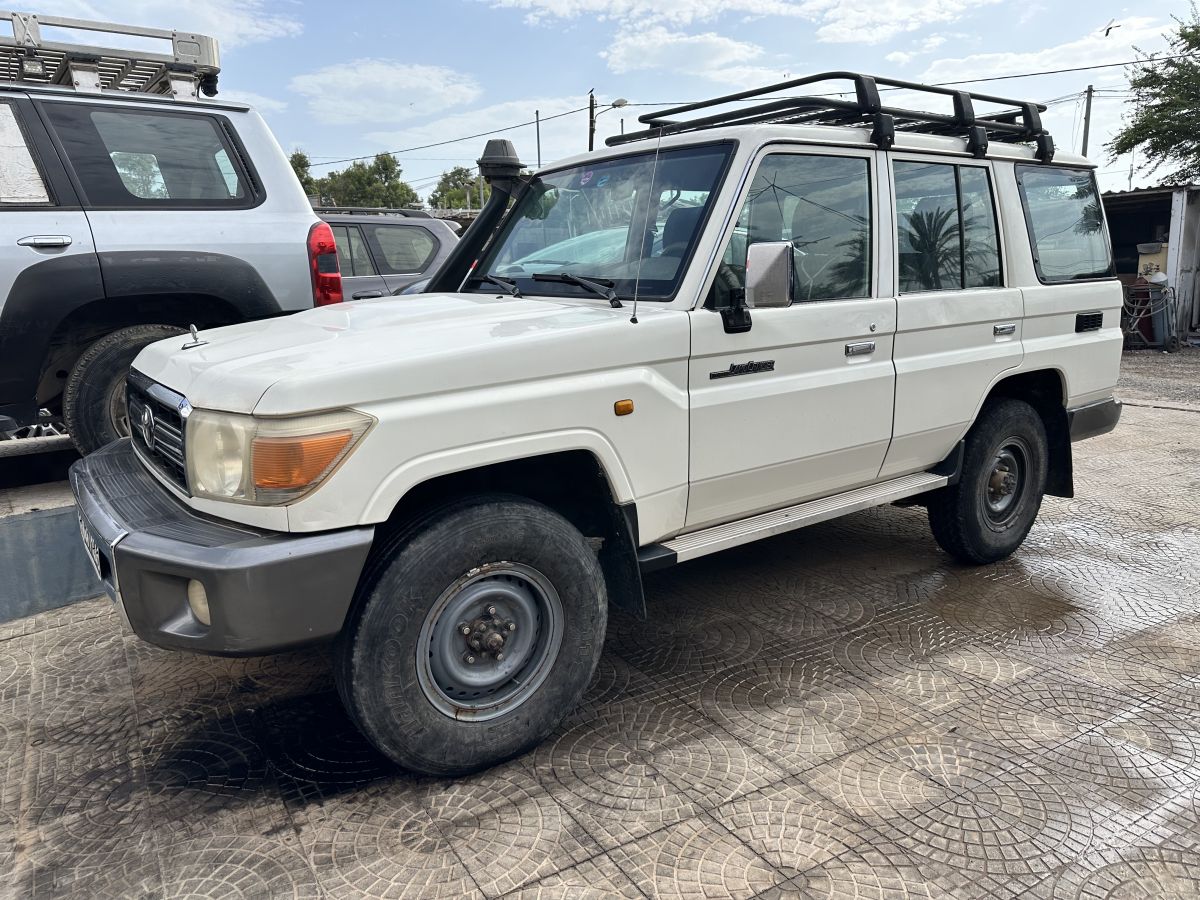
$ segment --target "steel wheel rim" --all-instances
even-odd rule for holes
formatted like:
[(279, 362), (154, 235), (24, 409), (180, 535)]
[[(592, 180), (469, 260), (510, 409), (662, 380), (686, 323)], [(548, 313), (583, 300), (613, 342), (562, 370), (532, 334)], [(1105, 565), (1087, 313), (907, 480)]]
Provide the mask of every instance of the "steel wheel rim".
[(127, 437), (131, 435), (125, 386), (124, 380), (119, 380), (110, 391), (108, 399), (108, 405), (109, 417), (119, 437)]
[(560, 597), (548, 579), (534, 568), (520, 563), (496, 562), (472, 570), (443, 591), (425, 618), (418, 640), (418, 680), (427, 699), (443, 714), (456, 720), (485, 721), (514, 711), (538, 691), (553, 667), (562, 642), (563, 614)]
[(990, 469), (982, 485), (981, 500), (983, 511), (988, 522), (994, 527), (1006, 527), (1016, 517), (1028, 478), (1029, 459), (1030, 455), (1027, 444), (1020, 438), (1013, 437), (1005, 440), (996, 452)]

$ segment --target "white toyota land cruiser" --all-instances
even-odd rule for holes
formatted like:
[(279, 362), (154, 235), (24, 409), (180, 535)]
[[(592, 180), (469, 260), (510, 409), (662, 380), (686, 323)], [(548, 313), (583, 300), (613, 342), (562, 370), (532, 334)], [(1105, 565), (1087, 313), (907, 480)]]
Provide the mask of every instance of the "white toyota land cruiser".
[[(874, 505), (919, 497), (940, 546), (962, 562), (987, 563), (1011, 555), (1032, 527), (1044, 494), (1072, 496), (1072, 443), (1116, 426), (1121, 303), (1092, 164), (1054, 149), (1034, 104), (843, 73), (828, 73), (643, 117), (647, 130), (609, 140), (611, 147), (525, 177), (508, 142), (492, 141), (480, 162), (493, 198), (423, 296), (314, 309), (285, 319), (245, 323), (152, 344), (136, 358), (127, 389), (133, 436), (76, 463), (71, 473), (84, 535), (104, 583), (139, 636), (160, 646), (218, 654), (258, 654), (336, 638), (338, 690), (355, 723), (380, 750), (405, 767), (434, 774), (464, 773), (521, 753), (546, 736), (581, 697), (601, 653), (609, 603), (643, 612), (641, 573)], [(934, 95), (952, 109), (939, 115), (885, 106), (878, 86)], [(777, 95), (834, 77), (852, 83), (846, 99)]]

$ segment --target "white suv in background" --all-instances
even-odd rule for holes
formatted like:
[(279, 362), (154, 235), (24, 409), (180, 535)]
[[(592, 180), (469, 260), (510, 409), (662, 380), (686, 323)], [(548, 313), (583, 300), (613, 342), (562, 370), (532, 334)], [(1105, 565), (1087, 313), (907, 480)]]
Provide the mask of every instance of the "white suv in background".
[[(215, 91), (218, 68), (216, 43), (205, 36), (23, 14), (0, 13), (13, 26), (14, 38), (0, 37), (0, 63), (16, 80), (0, 82), (0, 344), (0, 434), (35, 423), (42, 408), (62, 414), (77, 447), (86, 453), (130, 432), (123, 387), (130, 362), (145, 345), (196, 325), (205, 328), (265, 318), (342, 300), (335, 243), (330, 228), (316, 217), (286, 158), (262, 118), (246, 106), (202, 97)], [(103, 46), (114, 31), (160, 48), (161, 52), (108, 50), (94, 64), (81, 46), (42, 40), (42, 25), (78, 34), (86, 47)], [(57, 71), (67, 75), (49, 84)]]
[[(423, 294), (402, 303), (367, 300), (152, 344), (135, 359), (128, 390), (134, 435), (74, 465), (72, 482), (97, 570), (138, 636), (163, 647), (222, 654), (264, 653), (335, 638), (337, 688), (354, 721), (381, 751), (410, 769), (437, 774), (463, 773), (519, 754), (546, 736), (581, 697), (601, 653), (609, 603), (643, 614), (642, 573), (871, 506), (899, 501), (926, 505), (935, 540), (960, 562), (984, 565), (1016, 551), (1033, 525), (1044, 495), (1073, 496), (1071, 443), (1116, 426), (1121, 299), (1091, 162), (1056, 150), (1035, 104), (834, 72), (644, 117), (647, 129), (526, 178), (510, 144), (493, 140), (480, 161), (492, 198)], [(883, 106), (878, 84), (929, 94), (954, 108), (941, 115)], [(795, 96), (796, 89), (834, 78), (849, 79), (853, 100)]]

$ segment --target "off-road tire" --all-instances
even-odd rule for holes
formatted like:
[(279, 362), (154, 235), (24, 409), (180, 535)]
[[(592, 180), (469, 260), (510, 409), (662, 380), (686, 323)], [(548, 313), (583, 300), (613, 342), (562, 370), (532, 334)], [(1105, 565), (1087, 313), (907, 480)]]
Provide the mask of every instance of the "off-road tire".
[(74, 365), (66, 381), (63, 397), (64, 422), (77, 449), (84, 456), (128, 434), (128, 429), (113, 417), (114, 392), (123, 391), (130, 365), (141, 350), (150, 343), (183, 333), (182, 329), (169, 325), (151, 324), (124, 328), (109, 334), (89, 346)]
[[(607, 599), (603, 575), (594, 551), (575, 526), (553, 510), (523, 498), (492, 494), (446, 506), (394, 535), (373, 552), (361, 579), (355, 600), (335, 649), (334, 673), (340, 697), (352, 721), (381, 753), (408, 770), (440, 777), (474, 772), (520, 754), (542, 741), (577, 704), (592, 677), (602, 649), (607, 621)], [(454, 586), (506, 565), (541, 574), (561, 602), (560, 640), (554, 653), (544, 656), (544, 681), (512, 709), (499, 706), (484, 721), (447, 714), (444, 700), (421, 673), (423, 655), (433, 661), (438, 643), (424, 638), (430, 623), (460, 618), (455, 614), (431, 615), (440, 604), (455, 602)]]
[[(1048, 468), (1048, 446), (1043, 420), (1030, 405), (1020, 400), (1005, 398), (987, 404), (966, 438), (963, 464), (958, 483), (932, 493), (928, 500), (929, 521), (936, 541), (945, 551), (961, 562), (978, 565), (994, 562), (1008, 557), (1023, 543), (1037, 516), (1045, 490)], [(1007, 499), (1001, 495), (1005, 473), (1019, 467), (1018, 483), (1009, 495), (1011, 505), (998, 510), (994, 507)], [(1023, 457), (1019, 465), (1013, 466), (1013, 457)]]

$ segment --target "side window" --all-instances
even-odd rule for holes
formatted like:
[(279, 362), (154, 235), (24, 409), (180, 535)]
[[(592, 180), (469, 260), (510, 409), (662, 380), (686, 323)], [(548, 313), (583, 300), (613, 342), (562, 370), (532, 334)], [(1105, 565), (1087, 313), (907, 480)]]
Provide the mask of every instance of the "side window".
[(752, 183), (724, 256), (709, 301), (719, 306), (727, 302), (730, 290), (744, 288), (747, 247), (752, 243), (787, 240), (793, 244), (796, 300), (801, 302), (868, 297), (871, 287), (871, 198), (868, 162), (865, 158), (791, 154), (773, 154), (764, 158)]
[(383, 274), (413, 274), (422, 272), (435, 256), (439, 245), (437, 240), (424, 228), (412, 225), (368, 224), (362, 226)]
[(155, 206), (212, 207), (244, 205), (249, 195), (248, 180), (215, 117), (185, 112), (99, 109), (80, 104), (46, 103), (44, 108), (90, 205), (101, 207)]
[(1017, 175), (1037, 272), (1042, 283), (1055, 283), (1086, 279), (1110, 277), (1114, 274), (1110, 242), (1106, 233), (1102, 208), (1093, 173), (1089, 170), (1026, 166), (1017, 166)]
[(375, 269), (359, 229), (353, 226), (337, 225), (332, 227), (335, 238), (342, 274), (348, 277), (375, 275)]
[(50, 204), (50, 198), (45, 184), (27, 144), (13, 107), (7, 103), (0, 103), (0, 205), (19, 205)]
[(899, 284), (901, 293), (997, 286), (1001, 284), (998, 237), (994, 204), (987, 172), (981, 168), (944, 164), (897, 161), (894, 166), (896, 199)]

